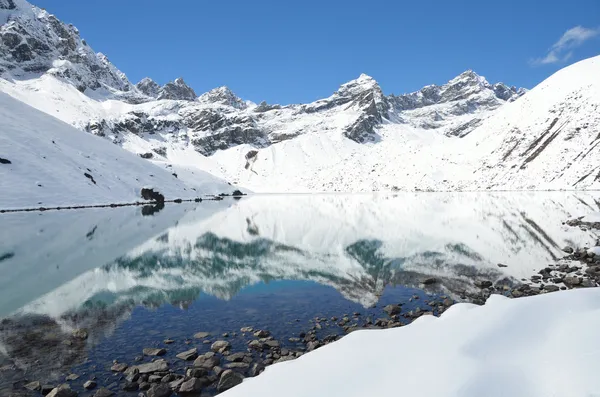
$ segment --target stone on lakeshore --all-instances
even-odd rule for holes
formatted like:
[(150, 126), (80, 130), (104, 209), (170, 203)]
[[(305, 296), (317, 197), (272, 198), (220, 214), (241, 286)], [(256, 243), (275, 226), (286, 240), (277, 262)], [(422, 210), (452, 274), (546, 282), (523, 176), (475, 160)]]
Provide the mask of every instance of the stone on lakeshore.
[(79, 375), (75, 374), (69, 374), (65, 379), (68, 381), (73, 381), (78, 379), (79, 377)]
[(177, 354), (176, 357), (183, 360), (188, 361), (194, 360), (198, 357), (198, 353), (197, 348), (193, 348), (193, 349), (188, 350)]
[(77, 339), (84, 340), (88, 338), (88, 334), (87, 330), (83, 329), (76, 329), (78, 330), (74, 330), (72, 333), (73, 338)]
[(573, 248), (569, 246), (565, 246), (563, 249), (563, 252), (571, 254), (574, 252)]
[[(385, 312), (390, 316), (398, 314), (401, 312), (401, 307), (402, 306), (398, 305), (391, 304), (384, 307), (383, 310)], [(348, 322), (348, 321), (347, 317), (344, 317), (342, 321), (346, 322), (344, 323)]]
[(212, 352), (208, 352), (208, 353), (199, 356), (195, 360), (193, 364), (194, 367), (198, 367), (210, 370), (214, 367), (218, 365), (219, 365), (220, 361), (219, 357), (215, 356), (216, 355)]
[(175, 342), (173, 339), (165, 339), (163, 342), (166, 344), (171, 344)]
[(229, 355), (225, 357), (225, 360), (231, 362), (241, 362), (246, 357), (246, 353), (240, 352), (236, 353), (234, 353)]
[(220, 393), (230, 389), (233, 387), (238, 385), (242, 383), (244, 379), (244, 376), (230, 369), (223, 371), (220, 377), (217, 387), (217, 391)]
[(208, 374), (207, 370), (203, 368), (188, 368), (186, 372), (186, 376), (190, 378), (200, 378)]
[(572, 276), (568, 276), (563, 279), (564, 284), (568, 286), (575, 286), (581, 284), (581, 280), (577, 277)]
[(144, 348), (143, 350), (143, 354), (147, 356), (161, 356), (166, 354), (167, 352), (167, 350), (163, 348)]
[(261, 363), (254, 363), (251, 368), (249, 372), (249, 375), (252, 377), (256, 376), (263, 372), (265, 368), (265, 366)]
[(248, 333), (253, 332), (253, 328), (251, 327), (243, 327), (239, 330), (243, 333)]
[(428, 278), (427, 278), (422, 281), (422, 284), (426, 285), (430, 285), (435, 284), (439, 281), (436, 278), (432, 277)]
[(139, 387), (139, 386), (137, 383), (133, 382), (127, 382), (122, 386), (122, 390), (127, 391), (137, 391)]
[(224, 370), (224, 369), (219, 366), (215, 366), (213, 369), (214, 372), (216, 376), (220, 376)]
[(202, 386), (202, 382), (197, 378), (192, 378), (180, 384), (179, 393), (196, 393), (201, 391)]
[(254, 336), (260, 338), (264, 338), (270, 336), (270, 332), (266, 330), (259, 330), (255, 332), (254, 331)]
[(262, 344), (257, 340), (253, 340), (249, 342), (248, 345), (249, 348), (258, 350), (262, 350)]
[(97, 385), (97, 383), (93, 380), (87, 380), (83, 385), (84, 388), (88, 390), (94, 389)]
[(226, 368), (231, 369), (247, 369), (251, 366), (248, 363), (244, 362), (233, 362), (225, 365)]
[(168, 371), (169, 367), (169, 364), (164, 360), (158, 360), (153, 362), (142, 364), (141, 364), (135, 367), (139, 372), (141, 374), (147, 374), (155, 372), (159, 372)]
[(78, 393), (70, 389), (69, 385), (65, 384), (63, 384), (53, 389), (46, 397), (77, 397)]
[(545, 290), (549, 292), (555, 292), (559, 290), (559, 287), (555, 285), (544, 285), (544, 290)]
[(218, 340), (211, 345), (211, 350), (214, 352), (218, 352), (222, 353), (223, 351), (228, 350), (231, 346), (229, 342), (227, 341), (222, 340)]
[(278, 341), (274, 340), (268, 340), (264, 342), (264, 346), (265, 346), (269, 348), (277, 348), (281, 345), (280, 344)]
[(163, 376), (161, 380), (162, 383), (169, 383), (173, 381), (177, 378), (175, 374), (171, 373), (168, 374)]
[(172, 390), (177, 392), (182, 384), (184, 383), (184, 378), (180, 378), (172, 381), (169, 383), (169, 386)]
[(111, 371), (116, 372), (121, 372), (125, 371), (128, 367), (128, 365), (123, 363), (116, 363), (111, 366)]
[(139, 383), (139, 390), (144, 391), (149, 390), (152, 385), (151, 383), (147, 382), (143, 382)]
[(474, 283), (475, 286), (482, 289), (491, 287), (493, 284), (491, 281), (487, 280), (476, 280)]
[(101, 388), (97, 390), (93, 397), (110, 397), (114, 396), (114, 392), (113, 392), (110, 390), (105, 388)]
[(40, 391), (42, 388), (42, 386), (40, 382), (38, 381), (34, 381), (24, 385), (25, 388), (32, 391)]
[(153, 384), (147, 392), (147, 397), (169, 397), (172, 395), (172, 391), (168, 384)]
[(199, 339), (203, 339), (209, 336), (211, 334), (207, 332), (199, 332), (194, 335), (194, 338)]

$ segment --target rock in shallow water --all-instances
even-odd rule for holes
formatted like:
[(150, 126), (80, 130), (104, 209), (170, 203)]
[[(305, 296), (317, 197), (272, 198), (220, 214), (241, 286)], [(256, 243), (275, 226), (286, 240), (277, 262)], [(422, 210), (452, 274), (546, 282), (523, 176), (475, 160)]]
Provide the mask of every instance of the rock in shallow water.
[(69, 386), (65, 384), (53, 389), (47, 396), (48, 397), (77, 397), (78, 393), (72, 390), (71, 390)]
[(222, 352), (229, 349), (231, 346), (229, 342), (222, 340), (218, 340), (211, 345), (211, 350), (214, 352)]
[(193, 348), (193, 349), (188, 350), (177, 354), (176, 357), (183, 360), (188, 361), (196, 359), (198, 357), (198, 353), (197, 348)]
[(38, 381), (33, 381), (35, 382), (31, 382), (24, 385), (25, 388), (32, 391), (40, 391), (42, 387), (41, 383)]
[(167, 350), (163, 348), (144, 348), (143, 350), (143, 354), (147, 356), (161, 356), (166, 354), (167, 352)]
[(146, 374), (155, 372), (159, 372), (168, 371), (169, 367), (169, 364), (164, 360), (157, 360), (157, 361), (149, 363), (143, 364), (141, 364), (135, 367), (134, 368), (138, 370), (140, 374)]
[(242, 383), (244, 379), (244, 376), (238, 373), (237, 373), (230, 369), (228, 369), (222, 373), (217, 386), (217, 389), (219, 393), (223, 392), (230, 389), (235, 386), (236, 386)]
[(99, 388), (94, 395), (94, 397), (110, 397), (114, 396), (114, 394), (111, 390), (104, 388)]
[(191, 393), (198, 392), (201, 390), (203, 382), (200, 379), (196, 378), (192, 378), (182, 383), (179, 389), (179, 393)]
[(151, 387), (147, 392), (147, 397), (169, 397), (172, 395), (172, 391), (168, 384), (155, 384), (151, 386)]
[(219, 365), (220, 361), (219, 357), (215, 356), (214, 352), (209, 352), (205, 354), (198, 357), (193, 363), (194, 367), (204, 368), (209, 370), (218, 365)]
[(92, 380), (87, 380), (83, 385), (84, 388), (88, 390), (95, 388), (97, 385), (97, 383), (96, 382)]

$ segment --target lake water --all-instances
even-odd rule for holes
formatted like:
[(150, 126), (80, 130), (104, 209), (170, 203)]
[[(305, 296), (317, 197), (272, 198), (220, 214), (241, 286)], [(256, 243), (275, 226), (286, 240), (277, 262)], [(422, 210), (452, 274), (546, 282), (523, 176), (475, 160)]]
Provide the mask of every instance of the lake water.
[[(113, 360), (132, 364), (146, 347), (167, 347), (167, 359), (192, 346), (207, 352), (211, 346), (192, 336), (199, 331), (209, 332), (207, 340), (228, 339), (234, 351), (245, 351), (251, 335), (240, 333), (241, 326), (267, 330), (289, 350), (302, 349), (302, 343), (288, 340), (315, 327), (315, 317), (326, 318), (315, 331), (319, 338), (346, 333), (331, 317), (349, 317), (349, 325), (363, 326), (369, 320), (385, 317), (381, 307), (402, 302), (404, 312), (424, 308), (427, 300), (448, 298), (457, 301), (478, 290), (474, 283), (479, 280), (517, 284), (563, 256), (563, 246), (590, 246), (597, 237), (593, 232), (565, 225), (563, 221), (600, 210), (600, 193), (406, 193), (395, 195), (341, 195), (251, 196), (242, 199), (168, 205), (159, 211), (132, 208), (0, 214), (0, 380), (0, 396), (15, 392), (27, 381), (58, 384), (71, 372), (81, 376), (70, 383), (83, 395), (93, 395), (80, 387), (93, 374), (99, 384), (126, 396), (138, 394), (120, 391), (119, 379), (109, 370)], [(66, 342), (74, 329), (87, 329), (89, 336), (83, 343)], [(188, 362), (174, 361), (174, 369), (183, 371)], [(422, 281), (433, 278), (436, 282), (425, 286)], [(167, 346), (162, 341), (169, 338), (175, 341)], [(214, 394), (214, 389), (207, 388), (207, 395)]]

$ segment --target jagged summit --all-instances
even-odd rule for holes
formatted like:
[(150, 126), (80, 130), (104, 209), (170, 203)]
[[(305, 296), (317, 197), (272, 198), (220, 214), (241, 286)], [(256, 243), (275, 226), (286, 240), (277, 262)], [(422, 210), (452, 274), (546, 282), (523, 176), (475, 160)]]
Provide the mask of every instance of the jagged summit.
[(227, 87), (225, 86), (221, 86), (201, 95), (197, 100), (202, 103), (213, 104), (220, 104), (232, 107), (238, 109), (247, 109), (247, 104)]
[(111, 64), (103, 54), (96, 54), (80, 36), (79, 32), (74, 26), (63, 23), (51, 14), (22, 0), (0, 0), (0, 39), (0, 75), (8, 74), (16, 79), (30, 78), (36, 75), (49, 74), (70, 83), (82, 92), (104, 88), (110, 91), (128, 92), (134, 88), (128, 80), (124, 74)]
[(161, 87), (158, 94), (157, 99), (185, 100), (192, 101), (196, 100), (197, 96), (193, 89), (186, 84), (182, 77), (176, 79), (172, 82), (170, 82)]
[(157, 98), (159, 94), (160, 85), (150, 78), (146, 77), (136, 84), (136, 88), (141, 92), (146, 95), (153, 98)]

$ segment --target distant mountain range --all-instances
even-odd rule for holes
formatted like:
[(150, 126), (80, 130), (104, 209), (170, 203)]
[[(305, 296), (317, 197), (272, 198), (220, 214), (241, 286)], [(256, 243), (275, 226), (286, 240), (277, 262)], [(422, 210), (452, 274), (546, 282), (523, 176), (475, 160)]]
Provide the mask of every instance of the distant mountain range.
[(442, 86), (430, 85), (416, 92), (400, 95), (384, 95), (376, 80), (364, 74), (342, 86), (329, 97), (308, 104), (286, 105), (258, 103), (242, 100), (226, 87), (220, 87), (198, 96), (181, 77), (162, 86), (147, 77), (135, 85), (102, 54), (93, 51), (76, 28), (23, 0), (0, 0), (0, 90), (79, 129), (104, 138), (176, 174), (184, 183), (193, 183), (199, 170), (257, 192), (373, 191), (426, 190), (585, 189), (600, 188), (600, 57), (592, 58), (563, 69), (530, 91), (498, 83), (493, 84), (469, 69)]

